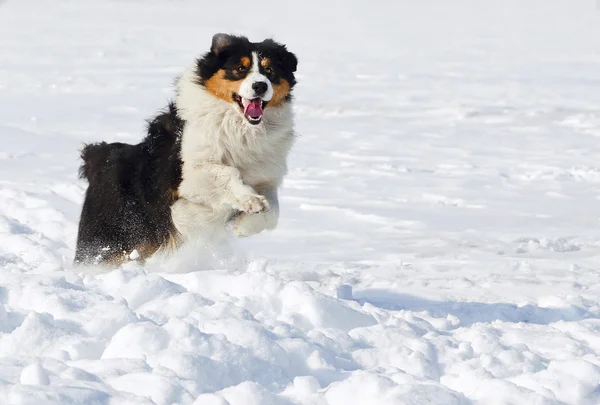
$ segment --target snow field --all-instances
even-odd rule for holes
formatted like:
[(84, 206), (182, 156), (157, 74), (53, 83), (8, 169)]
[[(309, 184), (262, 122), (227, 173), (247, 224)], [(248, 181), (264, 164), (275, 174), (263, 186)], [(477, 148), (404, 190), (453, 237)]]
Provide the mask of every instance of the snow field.
[[(600, 13), (594, 1), (514, 1), (480, 4), (474, 1), (438, 2), (262, 2), (260, 9), (234, 2), (228, 6), (244, 12), (223, 14), (223, 5), (185, 1), (11, 0), (0, 6), (0, 343), (0, 405), (143, 404), (154, 405), (372, 405), (522, 405), (597, 405), (600, 401), (600, 276), (598, 270), (598, 137), (600, 133), (600, 57)], [(295, 101), (299, 139), (290, 160), (290, 173), (281, 194), (282, 218), (275, 232), (217, 247), (192, 246), (172, 260), (140, 266), (134, 262), (111, 272), (71, 267), (84, 184), (77, 179), (77, 152), (83, 142), (102, 140), (134, 142), (142, 136), (144, 120), (163, 107), (172, 94), (172, 79), (209, 45), (211, 34), (222, 31), (244, 33), (257, 40), (271, 35), (287, 44), (300, 60)]]

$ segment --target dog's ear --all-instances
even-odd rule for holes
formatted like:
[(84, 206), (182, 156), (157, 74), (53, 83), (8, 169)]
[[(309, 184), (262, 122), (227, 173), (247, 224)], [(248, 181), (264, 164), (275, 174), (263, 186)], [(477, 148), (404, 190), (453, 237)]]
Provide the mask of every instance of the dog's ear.
[(286, 45), (281, 45), (279, 51), (282, 60), (284, 65), (285, 69), (291, 72), (295, 72), (297, 70), (297, 66), (298, 62), (297, 58), (293, 53), (288, 51), (285, 46)]
[(285, 70), (292, 73), (296, 71), (298, 62), (297, 57), (292, 53), (287, 50), (286, 46), (277, 42), (270, 38), (263, 41), (263, 43), (271, 49), (277, 54), (278, 58), (281, 62)]
[(213, 36), (212, 41), (211, 52), (217, 56), (230, 46), (232, 45), (234, 37), (228, 34), (222, 33), (218, 33)]

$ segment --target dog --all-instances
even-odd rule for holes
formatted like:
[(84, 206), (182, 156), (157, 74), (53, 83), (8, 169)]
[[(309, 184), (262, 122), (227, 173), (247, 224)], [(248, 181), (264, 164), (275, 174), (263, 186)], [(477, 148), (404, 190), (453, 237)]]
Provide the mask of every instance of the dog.
[(172, 253), (189, 240), (203, 237), (207, 239), (231, 230), (236, 237), (247, 237), (276, 227), (279, 215), (278, 190), (287, 171), (287, 158), (295, 139), (292, 97), (298, 60), (283, 44), (267, 39), (261, 42), (251, 42), (245, 37), (219, 33), (213, 36), (211, 48), (177, 79), (175, 96), (166, 109), (148, 122), (146, 137), (136, 145), (104, 142), (85, 145), (81, 153), (80, 177), (88, 182), (79, 224), (74, 264), (117, 266), (131, 259), (145, 260), (158, 252)]

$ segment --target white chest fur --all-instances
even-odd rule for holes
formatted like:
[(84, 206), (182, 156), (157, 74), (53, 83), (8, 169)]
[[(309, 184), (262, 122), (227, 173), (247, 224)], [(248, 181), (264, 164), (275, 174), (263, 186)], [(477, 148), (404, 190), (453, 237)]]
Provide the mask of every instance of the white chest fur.
[(176, 226), (185, 237), (198, 232), (203, 233), (209, 228), (222, 225), (229, 220), (242, 200), (257, 193), (272, 196), (267, 198), (271, 205), (278, 203), (276, 191), (286, 172), (286, 159), (294, 140), (293, 129), (293, 114), (289, 102), (280, 107), (265, 109), (262, 124), (251, 125), (237, 109), (236, 105), (220, 99), (207, 92), (205, 88), (195, 82), (195, 72), (189, 69), (178, 82), (178, 95), (176, 101), (178, 112), (185, 121), (181, 145), (182, 177), (179, 193), (183, 200), (175, 203), (172, 208), (173, 219)]
[(184, 166), (195, 165), (199, 162), (208, 162), (224, 164), (235, 167), (242, 172), (244, 179), (250, 183), (281, 178), (286, 172), (285, 162), (294, 139), (293, 132), (293, 114), (289, 102), (278, 108), (266, 108), (262, 124), (252, 126), (237, 109), (235, 104), (226, 102), (213, 96), (202, 87), (194, 82), (195, 74), (193, 70), (188, 70), (178, 83), (177, 107), (180, 115), (186, 121), (182, 141), (182, 158)]

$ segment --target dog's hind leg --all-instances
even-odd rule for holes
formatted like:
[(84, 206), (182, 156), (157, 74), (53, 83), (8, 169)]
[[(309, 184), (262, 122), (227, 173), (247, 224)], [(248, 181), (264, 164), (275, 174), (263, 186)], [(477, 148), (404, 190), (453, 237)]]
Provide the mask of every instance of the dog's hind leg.
[(210, 207), (206, 205), (193, 202), (181, 197), (171, 207), (172, 220), (175, 227), (184, 241), (203, 238), (210, 239), (220, 238), (225, 231), (224, 225), (227, 221), (227, 217), (230, 213), (221, 212), (216, 212)]

